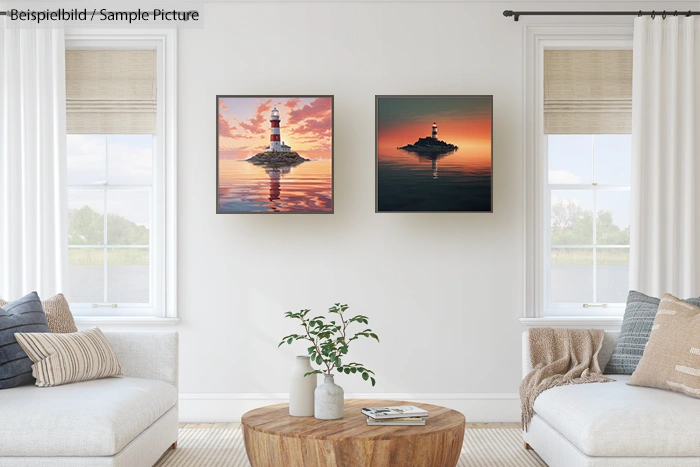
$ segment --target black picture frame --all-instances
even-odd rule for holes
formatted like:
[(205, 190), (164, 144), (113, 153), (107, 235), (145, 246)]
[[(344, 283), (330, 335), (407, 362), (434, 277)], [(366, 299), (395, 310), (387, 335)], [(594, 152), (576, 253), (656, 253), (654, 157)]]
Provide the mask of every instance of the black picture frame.
[[(493, 194), (494, 186), (494, 159), (493, 148), (494, 144), (493, 131), (493, 118), (494, 114), (493, 99), (493, 95), (375, 95), (375, 213), (386, 214), (417, 213), (472, 213), (477, 214), (494, 212), (494, 198)], [(478, 98), (490, 100), (490, 126), (491, 132), (490, 136), (491, 140), (490, 151), (491, 172), (490, 179), (490, 210), (443, 210), (437, 211), (415, 210), (379, 210), (379, 122), (378, 118), (379, 114), (379, 99), (391, 99), (393, 98), (409, 99), (416, 98)]]
[[(334, 149), (335, 143), (335, 129), (334, 122), (335, 118), (334, 99), (334, 95), (327, 95), (323, 94), (317, 95), (303, 95), (281, 94), (269, 95), (265, 94), (251, 95), (217, 94), (215, 99), (217, 120), (215, 125), (216, 151), (216, 175), (215, 188), (216, 214), (260, 214), (283, 215), (326, 215), (335, 213), (335, 153)], [(220, 192), (219, 187), (220, 180), (219, 173), (220, 168), (219, 165), (220, 160), (219, 153), (219, 128), (218, 119), (220, 98), (258, 98), (265, 99), (322, 98), (329, 98), (331, 101), (331, 210), (326, 212), (289, 212), (223, 211), (220, 209), (219, 196)]]

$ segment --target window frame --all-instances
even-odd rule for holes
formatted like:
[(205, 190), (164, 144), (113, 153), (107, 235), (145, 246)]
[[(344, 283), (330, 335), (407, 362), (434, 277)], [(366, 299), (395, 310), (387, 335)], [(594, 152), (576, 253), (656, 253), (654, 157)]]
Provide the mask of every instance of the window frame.
[(95, 308), (90, 304), (71, 305), (71, 310), (79, 322), (92, 323), (124, 323), (129, 321), (146, 322), (153, 320), (157, 322), (177, 322), (177, 165), (176, 127), (177, 107), (177, 31), (173, 29), (108, 29), (68, 28), (65, 33), (66, 50), (90, 50), (111, 49), (122, 50), (143, 49), (156, 50), (157, 88), (156, 96), (157, 106), (156, 124), (157, 132), (153, 141), (154, 153), (153, 167), (151, 243), (149, 247), (151, 260), (151, 306), (132, 305), (114, 308), (108, 306)]
[[(630, 192), (631, 187), (626, 185), (601, 184), (596, 182), (589, 184), (553, 184), (549, 182), (548, 171), (549, 163), (548, 138), (544, 134), (542, 144), (542, 152), (543, 164), (546, 172), (544, 196), (542, 211), (544, 220), (543, 233), (545, 237), (544, 255), (542, 259), (544, 271), (543, 293), (544, 299), (543, 316), (580, 316), (584, 310), (587, 316), (620, 316), (624, 313), (625, 303), (613, 303), (601, 308), (599, 300), (582, 311), (583, 303), (560, 303), (555, 306), (550, 302), (551, 292), (551, 267), (546, 267), (549, 262), (552, 249), (551, 238), (551, 196), (553, 191), (571, 191), (593, 193), (593, 226), (592, 237), (593, 243), (589, 245), (555, 245), (555, 248), (592, 249), (594, 261), (593, 266), (593, 290), (597, 289), (597, 265), (596, 256), (599, 249), (631, 248), (629, 244), (623, 245), (599, 245), (597, 239), (597, 192)], [(595, 164), (595, 146), (593, 142), (592, 164)], [(592, 176), (595, 177), (595, 170), (592, 170)], [(546, 214), (550, 207), (550, 215)]]
[(524, 170), (525, 208), (524, 219), (525, 241), (525, 302), (523, 317), (519, 321), (528, 326), (599, 326), (608, 329), (619, 329), (624, 308), (619, 306), (606, 308), (560, 307), (548, 307), (549, 290), (546, 263), (549, 253), (549, 237), (550, 233), (549, 216), (545, 214), (546, 202), (550, 201), (549, 192), (546, 137), (544, 130), (544, 51), (562, 49), (604, 50), (633, 49), (633, 27), (626, 25), (546, 25), (525, 25), (524, 95), (525, 99), (524, 132), (525, 151)]

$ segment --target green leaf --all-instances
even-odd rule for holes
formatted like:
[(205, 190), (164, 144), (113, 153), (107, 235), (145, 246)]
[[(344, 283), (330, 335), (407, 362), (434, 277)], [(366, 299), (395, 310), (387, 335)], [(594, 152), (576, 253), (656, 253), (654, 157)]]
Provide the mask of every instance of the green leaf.
[(287, 340), (287, 344), (291, 344), (292, 343), (294, 339), (291, 337)]
[(352, 372), (354, 375), (357, 371), (357, 368), (352, 367), (354, 368), (352, 368)]
[(363, 380), (367, 381), (369, 378), (369, 374), (365, 372), (361, 374), (363, 375), (362, 376)]
[(316, 364), (321, 365), (323, 362), (323, 360), (321, 356), (317, 356), (316, 360)]
[(351, 369), (347, 367), (346, 367), (343, 369), (345, 374), (349, 374), (351, 373)]
[(340, 367), (341, 365), (341, 359), (336, 357), (334, 357), (334, 361), (337, 366)]
[(375, 378), (371, 377), (370, 376), (372, 386), (374, 387), (376, 383)]

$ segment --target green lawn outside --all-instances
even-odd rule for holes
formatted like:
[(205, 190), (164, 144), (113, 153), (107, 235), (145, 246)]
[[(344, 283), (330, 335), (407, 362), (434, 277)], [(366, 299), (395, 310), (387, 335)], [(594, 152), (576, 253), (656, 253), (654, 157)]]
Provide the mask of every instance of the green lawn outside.
[[(580, 249), (556, 248), (551, 250), (551, 264), (556, 265), (593, 265), (593, 249)], [(597, 265), (629, 265), (629, 248), (621, 248), (607, 249), (597, 249)]]
[[(107, 248), (107, 257), (108, 265), (149, 265), (149, 248), (137, 248), (123, 249)], [(69, 248), (69, 264), (74, 265), (104, 265), (104, 249), (100, 248)]]

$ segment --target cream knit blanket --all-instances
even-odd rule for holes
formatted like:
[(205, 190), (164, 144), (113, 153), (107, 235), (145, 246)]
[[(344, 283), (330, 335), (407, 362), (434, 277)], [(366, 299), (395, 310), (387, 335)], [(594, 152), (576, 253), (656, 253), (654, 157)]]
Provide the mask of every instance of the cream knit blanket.
[(533, 369), (523, 380), (520, 385), (521, 418), (523, 430), (527, 431), (528, 426), (533, 414), (533, 409), (536, 398), (545, 390), (559, 386), (597, 382), (610, 382), (615, 380), (603, 376), (598, 363), (598, 356), (604, 337), (604, 331), (595, 329), (568, 329), (534, 328), (529, 331), (530, 357)]

